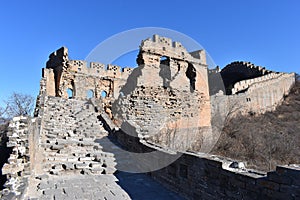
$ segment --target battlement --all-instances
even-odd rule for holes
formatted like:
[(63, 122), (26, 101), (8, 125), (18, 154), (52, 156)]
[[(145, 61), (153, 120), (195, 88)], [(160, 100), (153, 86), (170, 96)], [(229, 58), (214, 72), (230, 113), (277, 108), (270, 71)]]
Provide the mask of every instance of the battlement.
[(217, 68), (212, 69), (208, 69), (208, 74), (216, 74), (221, 72), (219, 71), (221, 71), (219, 66), (215, 67)]
[(192, 63), (199, 63), (203, 65), (206, 65), (206, 55), (204, 50), (194, 51), (196, 52), (189, 53), (186, 49), (180, 42), (174, 41), (173, 41), (169, 38), (164, 37), (157, 35), (153, 35), (153, 37), (142, 41), (140, 48), (141, 51), (150, 53), (162, 56), (167, 56), (171, 58), (181, 60), (185, 60)]
[(67, 64), (68, 65), (68, 69), (72, 72), (89, 75), (91, 76), (104, 77), (117, 78), (121, 78), (125, 79), (128, 77), (132, 70), (129, 70), (132, 68), (125, 68), (125, 69), (120, 66), (109, 64), (106, 65), (101, 63), (96, 62), (92, 62), (88, 63), (86, 61), (80, 60), (69, 60)]
[[(238, 92), (233, 90), (232, 89), (236, 83), (241, 81), (243, 80), (247, 80), (257, 78), (271, 73), (275, 73), (275, 72), (268, 70), (264, 69), (266, 68), (261, 66), (256, 66), (253, 64), (249, 62), (244, 62), (236, 61), (227, 65), (222, 69), (220, 73), (222, 77), (226, 90), (226, 94), (232, 94), (232, 92)], [(242, 87), (246, 87), (243, 82)], [(239, 83), (236, 87), (238, 87)], [(244, 89), (246, 88), (241, 88)]]
[(229, 64), (223, 69), (221, 69), (225, 71), (229, 68), (236, 67), (240, 68), (243, 67), (251, 68), (249, 69), (255, 70), (259, 72), (261, 72), (261, 74), (266, 74), (274, 72), (274, 71), (267, 70), (265, 67), (261, 66), (257, 66), (250, 62), (240, 61), (235, 61)]
[(258, 89), (270, 86), (271, 85), (275, 85), (277, 82), (278, 88), (281, 88), (282, 92), (281, 96), (286, 95), (287, 95), (291, 87), (295, 82), (295, 73), (288, 73), (290, 74), (282, 73), (276, 73), (276, 75), (270, 74), (271, 76), (268, 78), (261, 78), (260, 81), (255, 82), (255, 80), (253, 83), (249, 84), (249, 88), (248, 91), (251, 92)]
[(255, 84), (264, 82), (269, 80), (278, 78), (287, 74), (280, 73), (276, 73), (272, 72), (263, 76), (251, 79), (239, 81), (240, 82), (235, 83), (233, 88), (232, 89), (232, 94), (234, 94), (240, 91), (246, 90), (247, 89), (251, 86)]

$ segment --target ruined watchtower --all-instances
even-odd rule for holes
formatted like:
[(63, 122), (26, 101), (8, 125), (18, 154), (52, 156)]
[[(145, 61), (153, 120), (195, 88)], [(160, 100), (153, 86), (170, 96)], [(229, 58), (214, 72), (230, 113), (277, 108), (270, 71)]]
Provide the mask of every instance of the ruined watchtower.
[[(137, 58), (138, 68), (122, 68), (118, 66), (110, 65), (106, 65), (99, 63), (89, 63), (79, 60), (69, 60), (68, 55), (68, 50), (64, 47), (51, 54), (46, 67), (43, 71), (42, 86), (41, 91), (48, 96), (56, 96), (64, 98), (71, 98), (79, 100), (86, 100), (90, 98), (94, 98), (100, 100), (105, 106), (105, 110), (116, 125), (120, 127), (126, 132), (136, 132), (128, 134), (134, 134), (147, 143), (155, 143), (168, 148), (180, 150), (195, 149), (199, 150), (204, 139), (209, 132), (211, 125), (211, 113), (209, 95), (206, 58), (205, 51), (201, 50), (190, 53), (183, 47), (181, 43), (173, 41), (171, 39), (154, 35), (153, 37), (142, 41), (140, 46), (140, 50)], [(123, 127), (125, 121), (128, 127)]]
[(141, 140), (147, 143), (154, 143), (167, 148), (182, 150), (201, 148), (201, 144), (206, 136), (204, 136), (210, 133), (211, 121), (211, 115), (207, 74), (206, 56), (204, 50), (189, 53), (179, 42), (172, 42), (171, 39), (154, 35), (153, 37), (142, 41), (137, 61), (139, 67), (133, 70), (126, 83), (121, 90), (123, 96), (116, 100), (113, 106), (113, 114), (119, 126), (129, 132), (135, 131)]

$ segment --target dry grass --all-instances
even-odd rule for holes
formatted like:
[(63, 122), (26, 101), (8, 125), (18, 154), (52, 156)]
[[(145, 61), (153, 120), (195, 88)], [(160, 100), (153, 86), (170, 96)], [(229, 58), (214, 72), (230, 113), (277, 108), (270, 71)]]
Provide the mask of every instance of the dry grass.
[(237, 160), (246, 161), (248, 167), (267, 171), (274, 170), (277, 165), (300, 163), (300, 81), (298, 80), (292, 89), (289, 95), (285, 97), (285, 99), (281, 105), (277, 107), (276, 111), (272, 112), (268, 112), (262, 115), (256, 116), (239, 116), (233, 119), (225, 126), (218, 142), (212, 152), (214, 154), (232, 158)]

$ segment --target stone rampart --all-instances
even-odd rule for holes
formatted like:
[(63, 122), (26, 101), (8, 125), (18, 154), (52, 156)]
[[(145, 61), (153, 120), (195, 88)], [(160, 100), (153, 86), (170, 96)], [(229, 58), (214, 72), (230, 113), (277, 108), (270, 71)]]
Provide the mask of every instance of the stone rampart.
[(232, 62), (224, 67), (221, 71), (220, 73), (222, 77), (224, 85), (226, 89), (226, 94), (230, 95), (232, 91), (234, 84), (238, 82), (243, 80), (252, 79), (263, 76), (267, 74), (272, 73), (272, 71), (267, 70), (263, 67), (259, 66), (255, 66), (255, 65), (249, 62)]
[(167, 186), (180, 193), (183, 193), (191, 199), (274, 199), (295, 199), (300, 198), (300, 165), (281, 166), (277, 166), (276, 171), (265, 173), (243, 168), (243, 164), (233, 161), (218, 158), (211, 156), (207, 158), (202, 158), (195, 155), (185, 154), (173, 163), (163, 169), (153, 172), (152, 171), (152, 176)]
[[(179, 159), (167, 166), (159, 170), (151, 172), (150, 175), (167, 187), (185, 196), (189, 199), (252, 199), (296, 199), (300, 197), (300, 165), (294, 165), (277, 166), (276, 171), (266, 172), (260, 171), (247, 168), (245, 163), (227, 158), (204, 154), (198, 154), (185, 152)], [(149, 151), (149, 147), (147, 148), (137, 140), (132, 137), (127, 135), (122, 132), (114, 132), (114, 137), (129, 151), (140, 152)], [(148, 164), (147, 159), (142, 162)]]

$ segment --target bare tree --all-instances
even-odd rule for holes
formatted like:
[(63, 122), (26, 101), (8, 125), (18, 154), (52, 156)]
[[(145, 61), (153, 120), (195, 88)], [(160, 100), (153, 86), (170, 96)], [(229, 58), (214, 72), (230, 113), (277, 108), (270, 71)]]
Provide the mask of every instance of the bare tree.
[(0, 108), (0, 124), (2, 124), (6, 122), (5, 114), (6, 110), (6, 106), (5, 108), (1, 107)]
[(6, 108), (2, 109), (5, 113), (4, 115), (9, 119), (14, 117), (23, 115), (24, 116), (31, 116), (34, 108), (34, 99), (32, 96), (25, 94), (18, 93), (14, 92), (8, 99), (9, 100), (4, 101), (6, 106)]

